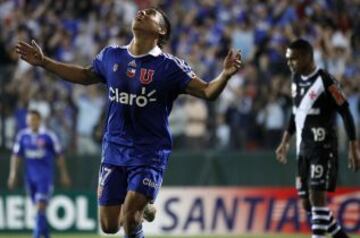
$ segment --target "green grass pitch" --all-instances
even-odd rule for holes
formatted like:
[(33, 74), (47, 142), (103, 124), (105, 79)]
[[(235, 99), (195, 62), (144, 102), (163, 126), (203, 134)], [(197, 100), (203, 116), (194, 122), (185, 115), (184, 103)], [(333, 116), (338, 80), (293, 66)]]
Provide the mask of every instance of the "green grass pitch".
[[(233, 235), (225, 236), (157, 236), (157, 238), (307, 238), (311, 237), (309, 233), (309, 235), (296, 235), (298, 234), (290, 235), (283, 235), (277, 234), (279, 235), (251, 235), (231, 236)], [(55, 238), (96, 238), (107, 237), (111, 238), (114, 237), (118, 237), (116, 236), (102, 236), (91, 234), (54, 234), (50, 237)], [(31, 234), (26, 235), (6, 234), (0, 234), (1, 238), (9, 237), (14, 238), (27, 238), (31, 237)], [(360, 238), (360, 235), (352, 235), (351, 238)], [(146, 236), (146, 238), (156, 238), (153, 236)]]

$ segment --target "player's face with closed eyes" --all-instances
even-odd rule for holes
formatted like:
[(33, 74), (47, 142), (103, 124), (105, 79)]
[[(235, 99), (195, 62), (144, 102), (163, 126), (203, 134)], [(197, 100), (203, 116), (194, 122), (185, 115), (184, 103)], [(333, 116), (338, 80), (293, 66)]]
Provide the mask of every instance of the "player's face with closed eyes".
[(159, 34), (162, 30), (161, 26), (162, 16), (159, 12), (152, 8), (147, 8), (149, 9), (139, 10), (137, 13), (132, 23), (132, 27), (134, 31), (140, 31), (150, 33)]

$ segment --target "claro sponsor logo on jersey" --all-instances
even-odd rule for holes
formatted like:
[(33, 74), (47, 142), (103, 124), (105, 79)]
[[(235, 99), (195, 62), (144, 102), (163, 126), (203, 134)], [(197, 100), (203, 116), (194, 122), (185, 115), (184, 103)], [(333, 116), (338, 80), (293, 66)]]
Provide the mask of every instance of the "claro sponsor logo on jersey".
[(46, 153), (44, 149), (26, 149), (25, 152), (25, 156), (30, 159), (41, 159), (45, 157), (46, 155)]
[(142, 87), (141, 91), (141, 95), (133, 94), (125, 92), (121, 92), (118, 88), (114, 88), (110, 87), (109, 90), (109, 97), (110, 101), (114, 101), (121, 104), (130, 105), (130, 106), (135, 105), (139, 107), (144, 107), (150, 103), (156, 101), (156, 98), (153, 97), (157, 90), (153, 90), (147, 93), (145, 87)]
[(147, 186), (157, 189), (161, 186), (150, 179), (148, 178), (144, 178), (143, 181), (142, 181), (145, 186)]

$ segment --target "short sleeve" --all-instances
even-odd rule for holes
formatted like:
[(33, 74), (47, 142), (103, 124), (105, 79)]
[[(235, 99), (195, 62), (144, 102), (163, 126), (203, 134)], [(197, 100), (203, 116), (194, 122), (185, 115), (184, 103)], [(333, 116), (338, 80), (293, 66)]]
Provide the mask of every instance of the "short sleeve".
[(105, 68), (106, 62), (106, 55), (108, 51), (109, 47), (105, 47), (107, 48), (103, 48), (96, 56), (93, 60), (91, 66), (93, 72), (100, 78), (101, 78), (104, 83), (106, 82), (106, 66)]
[(14, 145), (13, 146), (13, 151), (12, 149), (13, 154), (17, 155), (18, 156), (23, 157), (24, 152), (22, 144), (22, 138), (23, 132), (22, 134), (21, 132), (17, 134)]
[(337, 107), (340, 107), (344, 105), (348, 104), (345, 96), (341, 88), (341, 86), (340, 84), (334, 77), (327, 73), (325, 73), (324, 76), (324, 83), (326, 92), (329, 96), (333, 102)]
[(173, 63), (172, 64), (172, 68), (170, 77), (173, 83), (175, 91), (179, 94), (184, 93), (186, 88), (188, 84), (195, 76), (195, 74), (190, 66), (183, 60), (173, 57), (172, 59)]

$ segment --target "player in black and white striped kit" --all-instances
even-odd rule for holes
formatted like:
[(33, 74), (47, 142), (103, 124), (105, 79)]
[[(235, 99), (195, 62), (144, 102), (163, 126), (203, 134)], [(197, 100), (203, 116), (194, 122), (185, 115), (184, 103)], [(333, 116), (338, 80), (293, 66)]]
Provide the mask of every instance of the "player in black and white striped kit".
[(340, 89), (339, 84), (329, 73), (322, 69), (316, 67), (313, 57), (313, 49), (309, 42), (302, 39), (298, 39), (290, 44), (286, 52), (286, 56), (288, 64), (293, 74), (292, 90), (293, 104), (293, 112), (291, 116), (287, 130), (285, 131), (281, 142), (276, 151), (277, 160), (284, 165), (287, 161), (286, 157), (289, 147), (289, 142), (292, 135), (296, 133), (296, 146), (298, 165), (298, 174), (296, 180), (296, 185), (298, 193), (302, 200), (304, 208), (311, 217), (311, 222), (312, 238), (324, 238), (327, 232), (336, 238), (347, 238), (348, 236), (339, 225), (326, 204), (326, 191), (335, 191), (338, 166), (337, 140), (336, 127), (336, 112), (341, 115), (344, 123), (349, 140), (349, 167), (356, 172), (360, 166), (360, 161), (359, 152), (356, 140), (356, 135), (354, 123), (347, 101)]

